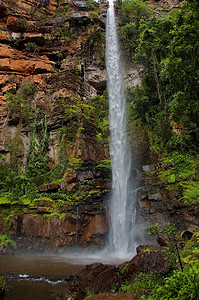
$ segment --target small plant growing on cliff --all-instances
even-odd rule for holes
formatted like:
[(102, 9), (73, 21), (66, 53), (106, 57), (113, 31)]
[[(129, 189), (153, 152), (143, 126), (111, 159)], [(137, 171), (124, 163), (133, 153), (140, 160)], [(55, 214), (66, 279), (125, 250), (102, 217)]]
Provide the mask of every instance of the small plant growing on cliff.
[(3, 234), (5, 235), (0, 235), (0, 247), (4, 246), (3, 247), (11, 246), (15, 248), (16, 248), (16, 242), (9, 238), (7, 234)]
[(8, 108), (12, 114), (13, 113), (18, 114), (22, 120), (28, 120), (32, 112), (32, 110), (30, 104), (30, 103), (32, 100), (36, 89), (34, 83), (28, 80), (24, 82), (23, 82), (16, 94), (15, 94), (8, 92), (7, 91), (6, 96), (8, 104), (7, 103)]
[(155, 225), (154, 223), (147, 227), (146, 226), (147, 231), (147, 235), (153, 235), (151, 236), (160, 235), (163, 237), (165, 244), (165, 246), (164, 247), (167, 254), (168, 258), (171, 262), (171, 263), (175, 265), (177, 260), (180, 266), (181, 271), (183, 272), (183, 267), (181, 257), (181, 248), (182, 248), (179, 244), (179, 240), (180, 232), (177, 231), (175, 225), (173, 224), (171, 224), (167, 226), (162, 229), (161, 227), (162, 226), (157, 223)]
[(91, 290), (87, 289), (86, 292), (86, 298), (85, 296), (84, 300), (95, 300), (96, 298), (91, 294), (93, 294)]
[(38, 47), (35, 43), (29, 42), (26, 44), (25, 45), (25, 50), (28, 52), (33, 52), (34, 54), (38, 54), (39, 52), (39, 45)]
[(4, 277), (0, 276), (0, 296), (4, 294), (5, 291), (6, 281)]
[[(36, 139), (36, 134), (37, 128), (39, 124), (38, 123), (39, 110), (37, 110), (36, 113), (34, 122), (33, 127), (31, 139), (31, 144), (29, 149), (28, 162), (28, 171), (30, 175), (30, 176), (41, 175), (50, 170), (49, 163), (49, 156), (47, 152), (48, 146), (48, 135), (47, 130), (48, 124), (47, 119), (46, 117), (40, 121), (40, 127), (41, 125), (40, 134), (40, 138), (38, 143)], [(42, 184), (38, 182), (37, 182), (37, 184)]]

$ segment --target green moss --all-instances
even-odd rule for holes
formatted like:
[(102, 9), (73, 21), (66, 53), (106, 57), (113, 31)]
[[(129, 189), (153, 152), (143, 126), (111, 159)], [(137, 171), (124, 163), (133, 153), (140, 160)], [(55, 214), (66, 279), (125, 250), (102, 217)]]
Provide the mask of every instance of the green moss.
[(182, 199), (183, 199), (185, 203), (189, 205), (198, 204), (199, 202), (199, 181), (189, 181), (182, 184), (183, 188), (184, 186), (184, 191)]
[(104, 160), (100, 161), (100, 164), (96, 166), (98, 167), (96, 168), (104, 168), (111, 169), (111, 161), (109, 160)]
[(60, 219), (59, 220), (63, 221), (64, 219), (65, 221), (66, 216), (70, 213), (53, 212), (55, 213), (52, 213), (44, 216), (49, 220), (52, 220), (53, 217), (56, 216)]
[(51, 198), (45, 197), (39, 197), (41, 198), (34, 199), (33, 203), (35, 204), (36, 203), (40, 201), (45, 202), (45, 201), (48, 202), (52, 202), (50, 203), (54, 204), (54, 202)]
[(11, 204), (11, 199), (7, 196), (2, 196), (4, 195), (1, 196), (0, 194), (0, 205)]
[(4, 217), (4, 222), (5, 224), (9, 224), (10, 221), (14, 216), (15, 215), (14, 212), (10, 212), (9, 210), (8, 215), (7, 213)]
[(17, 91), (16, 95), (7, 91), (6, 96), (8, 103), (8, 107), (11, 111), (12, 113), (19, 114), (22, 120), (23, 120), (27, 121), (29, 118), (32, 112), (32, 110), (30, 104), (33, 99), (34, 94), (36, 90), (34, 83), (28, 80), (25, 80)]

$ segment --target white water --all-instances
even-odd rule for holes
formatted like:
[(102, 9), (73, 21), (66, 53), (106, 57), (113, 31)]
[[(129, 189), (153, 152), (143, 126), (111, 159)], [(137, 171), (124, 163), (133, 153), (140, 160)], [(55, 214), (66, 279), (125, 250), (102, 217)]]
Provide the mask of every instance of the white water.
[(133, 225), (135, 217), (135, 210), (133, 207), (132, 199), (129, 200), (129, 181), (131, 165), (131, 157), (127, 141), (126, 108), (126, 102), (123, 85), (123, 79), (119, 41), (117, 33), (117, 25), (115, 17), (113, 2), (110, 2), (107, 13), (106, 36), (106, 65), (108, 76), (109, 111), (109, 124), (111, 135), (110, 150), (112, 169), (112, 197), (110, 207), (110, 223), (109, 246), (111, 252), (118, 257), (126, 258), (133, 255), (131, 254), (135, 252), (135, 247), (133, 239)]

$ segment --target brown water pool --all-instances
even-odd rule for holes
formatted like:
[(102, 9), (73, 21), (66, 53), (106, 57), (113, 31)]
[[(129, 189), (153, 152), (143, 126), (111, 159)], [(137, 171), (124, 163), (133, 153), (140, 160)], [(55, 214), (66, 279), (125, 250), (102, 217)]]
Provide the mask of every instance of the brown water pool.
[(65, 283), (64, 279), (68, 276), (82, 268), (84, 265), (79, 263), (74, 260), (70, 260), (66, 258), (59, 255), (29, 255), (0, 255), (0, 276), (6, 276), (6, 291), (5, 296), (1, 297), (0, 299), (7, 300), (45, 300), (56, 299), (56, 293), (64, 287)]

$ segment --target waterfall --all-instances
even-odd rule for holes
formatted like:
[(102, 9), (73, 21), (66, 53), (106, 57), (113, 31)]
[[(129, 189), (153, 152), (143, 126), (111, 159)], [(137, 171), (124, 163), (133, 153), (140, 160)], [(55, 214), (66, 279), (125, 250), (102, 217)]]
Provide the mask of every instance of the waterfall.
[(131, 157), (127, 139), (126, 110), (126, 101), (124, 93), (122, 68), (121, 59), (121, 54), (119, 45), (119, 41), (117, 33), (117, 23), (115, 17), (113, 2), (109, 2), (109, 7), (107, 13), (106, 36), (106, 66), (108, 77), (109, 112), (109, 126), (111, 134), (110, 147), (110, 151), (112, 170), (112, 193), (110, 205), (110, 222), (109, 245), (110, 251), (124, 257), (130, 252), (134, 251), (135, 247), (133, 244), (133, 226), (135, 215), (135, 209), (129, 191), (129, 181), (131, 166)]

